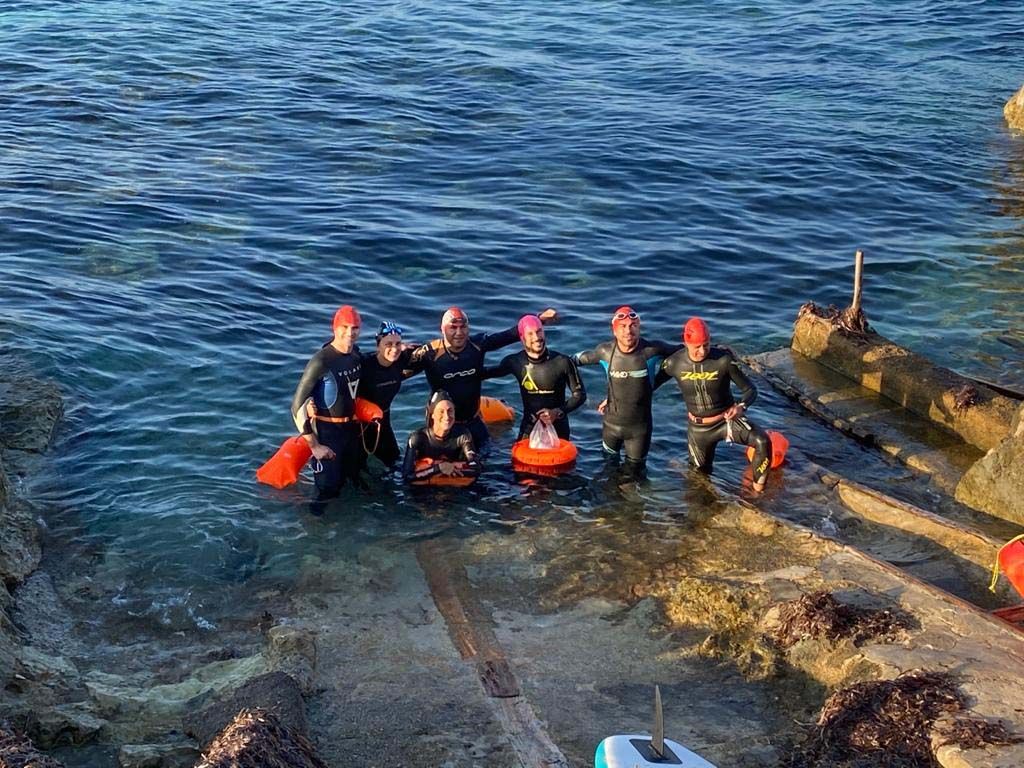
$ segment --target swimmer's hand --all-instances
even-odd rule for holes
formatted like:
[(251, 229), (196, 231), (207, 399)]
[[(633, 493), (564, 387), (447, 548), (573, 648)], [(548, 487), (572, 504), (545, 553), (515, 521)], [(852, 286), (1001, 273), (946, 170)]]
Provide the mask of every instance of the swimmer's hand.
[(730, 421), (740, 417), (745, 413), (745, 406), (741, 404), (735, 404), (724, 412), (724, 420)]
[(442, 461), (438, 463), (438, 467), (441, 474), (450, 477), (457, 477), (462, 476), (462, 472), (458, 466), (452, 462)]
[(537, 412), (537, 419), (546, 425), (550, 426), (553, 422), (562, 418), (564, 414), (561, 409), (543, 409)]
[(311, 446), (312, 456), (320, 461), (334, 459), (336, 456), (335, 452), (327, 446), (324, 445), (317, 442), (317, 443)]
[(538, 316), (542, 323), (542, 324), (547, 325), (555, 322), (558, 318), (557, 310), (549, 307), (540, 312)]
[(597, 410), (599, 414), (603, 415), (606, 413), (608, 401), (606, 397), (597, 407), (596, 411)]

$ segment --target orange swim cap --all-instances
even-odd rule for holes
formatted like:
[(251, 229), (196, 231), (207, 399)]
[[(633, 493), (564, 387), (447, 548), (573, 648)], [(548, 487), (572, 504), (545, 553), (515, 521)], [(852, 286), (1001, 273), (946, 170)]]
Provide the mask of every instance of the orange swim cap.
[(684, 342), (688, 344), (701, 345), (710, 341), (710, 333), (708, 328), (704, 321), (698, 317), (693, 317), (688, 320), (683, 329), (682, 338)]
[(337, 331), (338, 327), (343, 325), (350, 326), (361, 326), (361, 317), (355, 308), (350, 305), (344, 305), (337, 310), (334, 316), (332, 324), (332, 330)]

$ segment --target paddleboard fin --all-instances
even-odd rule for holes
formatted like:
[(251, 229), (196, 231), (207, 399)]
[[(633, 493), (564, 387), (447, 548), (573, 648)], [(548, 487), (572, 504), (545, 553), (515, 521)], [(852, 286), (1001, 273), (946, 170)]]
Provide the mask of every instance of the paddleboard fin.
[(655, 685), (654, 708), (654, 722), (652, 730), (651, 747), (652, 751), (661, 759), (665, 759), (664, 728), (664, 722), (661, 696), (659, 686)]

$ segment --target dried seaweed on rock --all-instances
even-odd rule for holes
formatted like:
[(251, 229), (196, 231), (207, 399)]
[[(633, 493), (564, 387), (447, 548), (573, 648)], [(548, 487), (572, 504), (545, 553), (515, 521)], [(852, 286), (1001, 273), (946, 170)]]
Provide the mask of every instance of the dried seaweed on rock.
[(970, 384), (966, 384), (953, 392), (954, 406), (954, 410), (958, 413), (963, 413), (973, 406), (978, 404), (980, 400), (980, 394), (977, 388)]
[(850, 307), (840, 311), (835, 305), (830, 305), (826, 308), (822, 308), (812, 301), (807, 301), (798, 309), (797, 320), (807, 315), (817, 316), (829, 322), (832, 326), (848, 336), (859, 339), (864, 337), (870, 329), (866, 316), (862, 309)]
[(963, 748), (979, 748), (989, 745), (1005, 745), (1023, 742), (1023, 738), (1011, 735), (1003, 722), (993, 722), (972, 718), (960, 718), (941, 724), (937, 729), (937, 735), (936, 746), (953, 744)]
[(316, 755), (313, 747), (307, 739), (283, 725), (274, 714), (261, 709), (242, 709), (234, 719), (208, 746), (196, 768), (327, 768), (326, 764)]
[(56, 760), (39, 752), (28, 738), (13, 731), (5, 724), (0, 724), (0, 768), (63, 768), (63, 764)]
[[(965, 702), (952, 677), (944, 673), (915, 669), (894, 679), (858, 683), (836, 692), (827, 699), (806, 741), (789, 754), (783, 764), (789, 768), (868, 768), (941, 768), (933, 753), (931, 733), (937, 721), (963, 711)], [(963, 718), (942, 727), (943, 743), (954, 743), (969, 747), (1012, 742), (1005, 728)]]
[(828, 591), (818, 591), (781, 605), (779, 612), (779, 625), (771, 634), (772, 639), (783, 648), (789, 648), (800, 640), (809, 638), (824, 639), (834, 642), (848, 637), (856, 646), (870, 639), (891, 639), (910, 626), (910, 617), (898, 611), (862, 608), (841, 603)]

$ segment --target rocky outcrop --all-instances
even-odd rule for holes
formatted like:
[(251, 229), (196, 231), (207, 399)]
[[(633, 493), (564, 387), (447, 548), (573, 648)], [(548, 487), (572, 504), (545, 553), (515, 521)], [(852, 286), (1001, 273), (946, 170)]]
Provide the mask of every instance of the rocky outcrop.
[(327, 768), (326, 764), (318, 757), (309, 741), (282, 724), (274, 714), (257, 709), (241, 711), (209, 746), (196, 768)]
[(189, 703), (187, 712), (183, 719), (183, 731), (202, 745), (207, 745), (224, 729), (228, 726), (240, 711), (260, 709), (274, 713), (283, 725), (300, 735), (306, 735), (308, 731), (302, 692), (294, 679), (283, 672), (272, 672), (249, 680), (227, 697), (219, 700), (209, 696), (198, 697)]
[(1024, 85), (1014, 96), (1012, 96), (1008, 101), (1004, 107), (1003, 113), (1008, 124), (1011, 128), (1024, 131)]
[[(947, 369), (935, 365), (925, 358), (871, 331), (856, 337), (844, 333), (828, 319), (803, 311), (796, 322), (792, 344), (794, 350), (885, 396), (906, 408), (956, 433), (966, 442), (986, 451), (991, 450), (1009, 435), (1017, 407), (1014, 401)], [(971, 397), (962, 397), (965, 390)]]
[(964, 475), (956, 489), (956, 499), (969, 506), (1024, 525), (1024, 405), (1018, 413), (1017, 423), (1013, 434), (975, 463)]
[(26, 737), (11, 730), (0, 723), (0, 765), (4, 768), (63, 768), (63, 764), (56, 760), (40, 753)]

